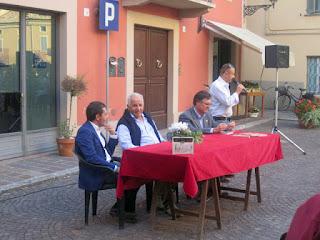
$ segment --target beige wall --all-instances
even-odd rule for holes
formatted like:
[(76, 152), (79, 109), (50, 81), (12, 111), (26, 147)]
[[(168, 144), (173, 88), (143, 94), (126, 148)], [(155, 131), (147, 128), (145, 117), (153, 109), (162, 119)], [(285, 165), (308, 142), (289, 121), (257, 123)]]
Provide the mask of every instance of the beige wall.
[[(58, 32), (57, 37), (58, 52), (57, 67), (57, 73), (58, 81), (60, 81), (67, 75), (77, 75), (77, 28), (74, 26), (77, 26), (77, 0), (56, 0), (52, 1), (34, 0), (33, 1), (27, 0), (0, 0), (0, 8), (11, 7), (19, 9), (24, 9), (24, 8), (40, 10), (41, 11), (53, 11), (58, 14), (57, 21), (57, 28)], [(60, 118), (64, 119), (66, 115), (68, 103), (67, 95), (61, 92), (60, 105), (59, 103), (60, 113)], [(76, 122), (76, 115), (75, 113), (71, 121)], [(76, 106), (73, 108), (76, 109)], [(48, 41), (48, 45), (50, 44)]]
[[(307, 81), (307, 56), (320, 56), (320, 16), (306, 16), (307, 0), (291, 1), (293, 0), (282, 0), (277, 2), (274, 9), (271, 8), (267, 11), (260, 9), (252, 16), (245, 17), (245, 26), (251, 31), (267, 39), (276, 44), (289, 45), (291, 53), (293, 52), (295, 60), (295, 66), (285, 69), (279, 69), (279, 79), (280, 83), (286, 81), (296, 87), (306, 87)], [(261, 63), (261, 55), (243, 46), (242, 51), (242, 80), (259, 80), (263, 67)], [(262, 86), (266, 89), (275, 85), (275, 69), (264, 69), (262, 76)], [(269, 101), (270, 103), (274, 91), (269, 89)], [(256, 4), (258, 1), (248, 1), (248, 4)]]

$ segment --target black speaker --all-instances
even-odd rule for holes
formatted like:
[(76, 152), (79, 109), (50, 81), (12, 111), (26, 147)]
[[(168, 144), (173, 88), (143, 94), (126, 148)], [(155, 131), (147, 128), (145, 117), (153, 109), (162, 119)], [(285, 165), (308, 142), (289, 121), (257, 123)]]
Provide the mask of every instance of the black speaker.
[(289, 46), (277, 45), (271, 45), (265, 47), (265, 67), (268, 68), (288, 68), (289, 66)]

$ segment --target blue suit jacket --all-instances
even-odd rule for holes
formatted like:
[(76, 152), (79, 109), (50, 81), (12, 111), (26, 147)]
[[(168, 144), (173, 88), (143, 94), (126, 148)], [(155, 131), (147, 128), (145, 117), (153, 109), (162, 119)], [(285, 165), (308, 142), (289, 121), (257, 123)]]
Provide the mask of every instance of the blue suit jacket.
[[(75, 141), (75, 149), (76, 153), (83, 157), (83, 158), (90, 163), (98, 165), (102, 165), (108, 168), (114, 172), (115, 164), (111, 162), (107, 162), (104, 149), (96, 132), (90, 122), (87, 122), (81, 126), (77, 133)], [(89, 169), (87, 168), (83, 169), (79, 168), (79, 187), (90, 191), (94, 191), (99, 190), (102, 186), (105, 180), (106, 176), (106, 172), (98, 169)], [(110, 138), (108, 143), (106, 145), (106, 149), (111, 157), (117, 144), (119, 140)]]

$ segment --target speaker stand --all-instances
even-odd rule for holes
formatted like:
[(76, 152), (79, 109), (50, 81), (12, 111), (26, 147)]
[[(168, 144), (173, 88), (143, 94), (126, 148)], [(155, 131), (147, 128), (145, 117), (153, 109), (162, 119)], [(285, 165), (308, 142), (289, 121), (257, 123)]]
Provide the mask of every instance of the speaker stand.
[(272, 133), (278, 133), (283, 137), (289, 142), (302, 152), (305, 156), (306, 154), (306, 152), (292, 140), (288, 137), (282, 132), (279, 130), (278, 125), (278, 105), (279, 87), (279, 68), (276, 68), (276, 84), (275, 93), (276, 91), (275, 98), (275, 109), (274, 122), (274, 126), (272, 130)]

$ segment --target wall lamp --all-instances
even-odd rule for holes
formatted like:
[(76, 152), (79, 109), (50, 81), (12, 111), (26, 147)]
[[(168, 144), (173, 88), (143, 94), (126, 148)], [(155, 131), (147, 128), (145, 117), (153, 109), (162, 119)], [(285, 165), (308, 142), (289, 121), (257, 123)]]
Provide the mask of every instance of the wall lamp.
[(254, 5), (244, 6), (244, 11), (243, 9), (244, 13), (243, 12), (245, 18), (246, 15), (247, 16), (251, 16), (258, 10), (262, 8), (266, 11), (267, 10), (272, 6), (274, 9), (274, 6), (277, 1), (278, 0), (269, 0), (270, 2), (270, 4), (256, 5)]

